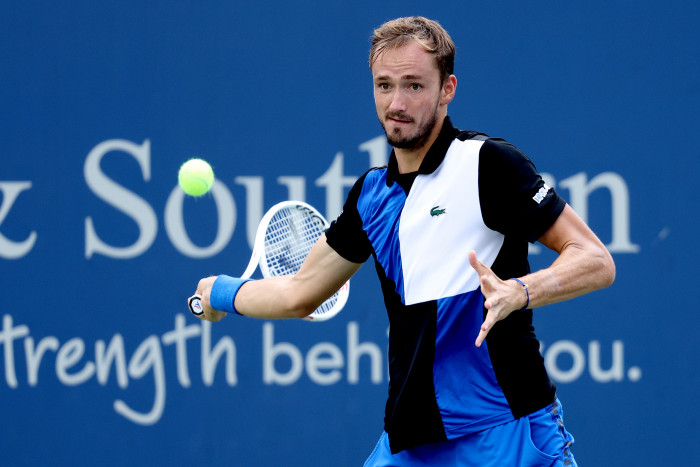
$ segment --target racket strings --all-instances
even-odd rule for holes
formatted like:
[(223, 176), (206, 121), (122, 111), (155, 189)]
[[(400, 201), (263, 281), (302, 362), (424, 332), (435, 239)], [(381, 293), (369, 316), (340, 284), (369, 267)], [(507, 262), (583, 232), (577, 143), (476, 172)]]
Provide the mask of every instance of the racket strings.
[[(327, 227), (327, 222), (322, 218), (306, 209), (295, 206), (282, 208), (271, 217), (265, 232), (263, 253), (260, 264), (265, 266), (270, 277), (294, 274), (298, 272), (311, 249)], [(332, 312), (341, 295), (337, 291), (317, 308), (313, 315), (318, 316)]]
[(264, 260), (271, 275), (276, 276), (292, 274), (297, 272), (311, 249), (323, 232), (325, 228), (321, 220), (306, 214), (300, 210), (291, 208), (284, 208), (275, 214), (271, 219), (266, 230), (264, 246)]
[(338, 299), (339, 292), (336, 292), (330, 297), (321, 305), (318, 307), (314, 313), (317, 315), (321, 315), (326, 313), (333, 309)]

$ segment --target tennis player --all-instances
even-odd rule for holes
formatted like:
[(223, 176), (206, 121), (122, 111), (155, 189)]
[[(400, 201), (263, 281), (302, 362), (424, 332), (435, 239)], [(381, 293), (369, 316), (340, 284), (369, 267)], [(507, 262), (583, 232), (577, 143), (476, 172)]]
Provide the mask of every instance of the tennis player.
[[(506, 141), (454, 127), (446, 111), (458, 87), (453, 70), (455, 47), (449, 35), (438, 23), (421, 17), (408, 17), (387, 22), (375, 31), (369, 59), (377, 114), (393, 149), (388, 166), (367, 171), (352, 187), (341, 214), (314, 247), (299, 272), (294, 276), (252, 281), (223, 276), (201, 279), (196, 292), (203, 296), (204, 319), (219, 320), (227, 311), (266, 319), (307, 316), (373, 256), (390, 322), (389, 353), (390, 377), (384, 432), (365, 466), (576, 466), (571, 449), (573, 438), (564, 427), (562, 406), (544, 366), (532, 323), (532, 309), (578, 296), (612, 284), (616, 268), (606, 248), (552, 187), (546, 185), (528, 157)], [(548, 268), (531, 273), (527, 259), (528, 243), (538, 241), (559, 254)]]

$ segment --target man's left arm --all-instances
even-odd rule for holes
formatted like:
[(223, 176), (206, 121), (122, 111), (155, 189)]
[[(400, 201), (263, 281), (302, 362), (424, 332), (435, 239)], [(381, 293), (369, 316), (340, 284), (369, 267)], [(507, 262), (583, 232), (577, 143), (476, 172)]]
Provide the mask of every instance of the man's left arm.
[(515, 280), (502, 280), (495, 275), (491, 269), (479, 261), (474, 252), (470, 252), (470, 263), (479, 275), (482, 292), (486, 300), (484, 306), (488, 311), (475, 344), (480, 346), (489, 331), (497, 321), (504, 319), (513, 311), (523, 308), (529, 299), (528, 308), (538, 307), (570, 299), (611, 285), (615, 277), (615, 265), (609, 252), (595, 234), (573, 210), (570, 206), (566, 205), (563, 211), (547, 231), (539, 238), (539, 242), (558, 253), (558, 258), (548, 267), (517, 279), (527, 286), (527, 290)]

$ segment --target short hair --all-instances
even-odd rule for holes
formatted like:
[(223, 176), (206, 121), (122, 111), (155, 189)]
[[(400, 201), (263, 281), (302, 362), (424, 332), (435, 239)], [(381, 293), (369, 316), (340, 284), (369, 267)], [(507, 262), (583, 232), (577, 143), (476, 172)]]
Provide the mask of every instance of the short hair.
[(385, 23), (375, 30), (371, 42), (371, 48), (369, 58), (369, 66), (371, 67), (383, 51), (402, 47), (410, 41), (415, 41), (435, 57), (436, 64), (439, 71), (441, 82), (444, 82), (447, 77), (453, 74), (454, 68), (454, 60), (456, 51), (454, 43), (448, 33), (438, 22), (419, 16), (397, 18)]

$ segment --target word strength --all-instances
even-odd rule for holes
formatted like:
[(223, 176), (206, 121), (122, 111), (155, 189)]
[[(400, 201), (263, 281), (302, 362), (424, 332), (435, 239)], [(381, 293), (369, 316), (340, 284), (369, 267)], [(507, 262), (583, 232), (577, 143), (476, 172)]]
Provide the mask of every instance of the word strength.
[[(55, 336), (34, 338), (28, 325), (15, 324), (12, 315), (5, 314), (0, 331), (0, 350), (4, 355), (4, 381), (9, 388), (21, 390), (20, 375), (25, 374), (27, 387), (40, 385), (39, 376), (46, 376), (52, 366), (56, 380), (66, 386), (82, 385), (94, 379), (102, 386), (107, 386), (112, 373), (119, 388), (127, 390), (132, 381), (145, 379), (152, 380), (152, 404), (148, 411), (136, 411), (123, 399), (114, 400), (114, 410), (132, 422), (142, 425), (153, 425), (161, 419), (166, 403), (166, 386), (175, 384), (188, 389), (192, 384), (188, 362), (197, 361), (188, 353), (197, 348), (201, 371), (201, 381), (206, 386), (214, 386), (217, 369), (223, 373), (225, 384), (231, 387), (238, 386), (238, 350), (234, 338), (226, 335), (212, 343), (211, 323), (204, 321), (193, 322), (181, 314), (175, 315), (175, 327), (159, 336), (151, 335), (140, 342), (131, 354), (127, 355), (125, 340), (121, 334), (114, 334), (109, 341), (99, 339), (93, 344), (94, 352), (90, 353), (88, 344), (81, 338), (74, 337), (62, 342)], [(314, 384), (325, 385), (339, 383), (342, 379), (342, 369), (346, 368), (347, 384), (360, 383), (360, 359), (366, 359), (368, 371), (365, 379), (373, 384), (384, 383), (385, 353), (377, 343), (359, 341), (359, 324), (350, 321), (347, 326), (347, 342), (342, 348), (331, 342), (316, 343), (302, 357), (302, 352), (295, 344), (274, 341), (274, 323), (262, 324), (262, 382), (266, 385), (290, 385), (298, 381), (304, 372)], [(167, 370), (166, 363), (173, 359), (163, 351), (163, 347), (174, 348), (175, 358), (174, 379)], [(134, 394), (134, 400), (143, 400), (143, 394)], [(144, 391), (142, 384), (134, 392)], [(245, 355), (250, 354), (250, 349), (245, 348)], [(23, 361), (25, 367), (23, 372), (20, 366)], [(254, 380), (245, 384), (256, 384)]]
[[(356, 322), (345, 323), (345, 335), (333, 341), (314, 342), (303, 345), (288, 341), (302, 337), (289, 328), (285, 329), (285, 338), (276, 337), (275, 330), (284, 329), (284, 325), (261, 321), (259, 337), (243, 334), (237, 343), (231, 335), (221, 335), (214, 343), (211, 322), (194, 321), (181, 314), (174, 315), (174, 327), (160, 335), (150, 335), (134, 345), (117, 332), (108, 340), (99, 339), (90, 345), (78, 336), (61, 342), (56, 336), (32, 337), (29, 326), (15, 323), (11, 314), (4, 314), (0, 331), (0, 350), (3, 354), (5, 384), (15, 392), (40, 385), (40, 377), (53, 380), (44, 383), (74, 387), (93, 381), (104, 387), (112, 382), (125, 393), (113, 402), (113, 408), (118, 414), (138, 425), (153, 425), (161, 419), (165, 409), (167, 387), (191, 388), (193, 372), (188, 365), (199, 362), (201, 384), (208, 387), (215, 385), (215, 375), (222, 375), (217, 384), (232, 387), (243, 385), (287, 386), (310, 382), (319, 386), (345, 385), (351, 387), (362, 384), (379, 385), (387, 382), (386, 338), (380, 343), (361, 339), (360, 325)], [(643, 376), (640, 367), (625, 367), (623, 341), (617, 340), (604, 346), (596, 340), (583, 346), (571, 340), (562, 340), (540, 346), (552, 380), (562, 384), (575, 382), (586, 375), (595, 383), (636, 382)], [(239, 361), (245, 365), (245, 381), (239, 381)], [(88, 386), (89, 390), (99, 391), (99, 386)], [(248, 367), (260, 364), (260, 371)], [(5, 400), (11, 400), (11, 393), (6, 395)]]

